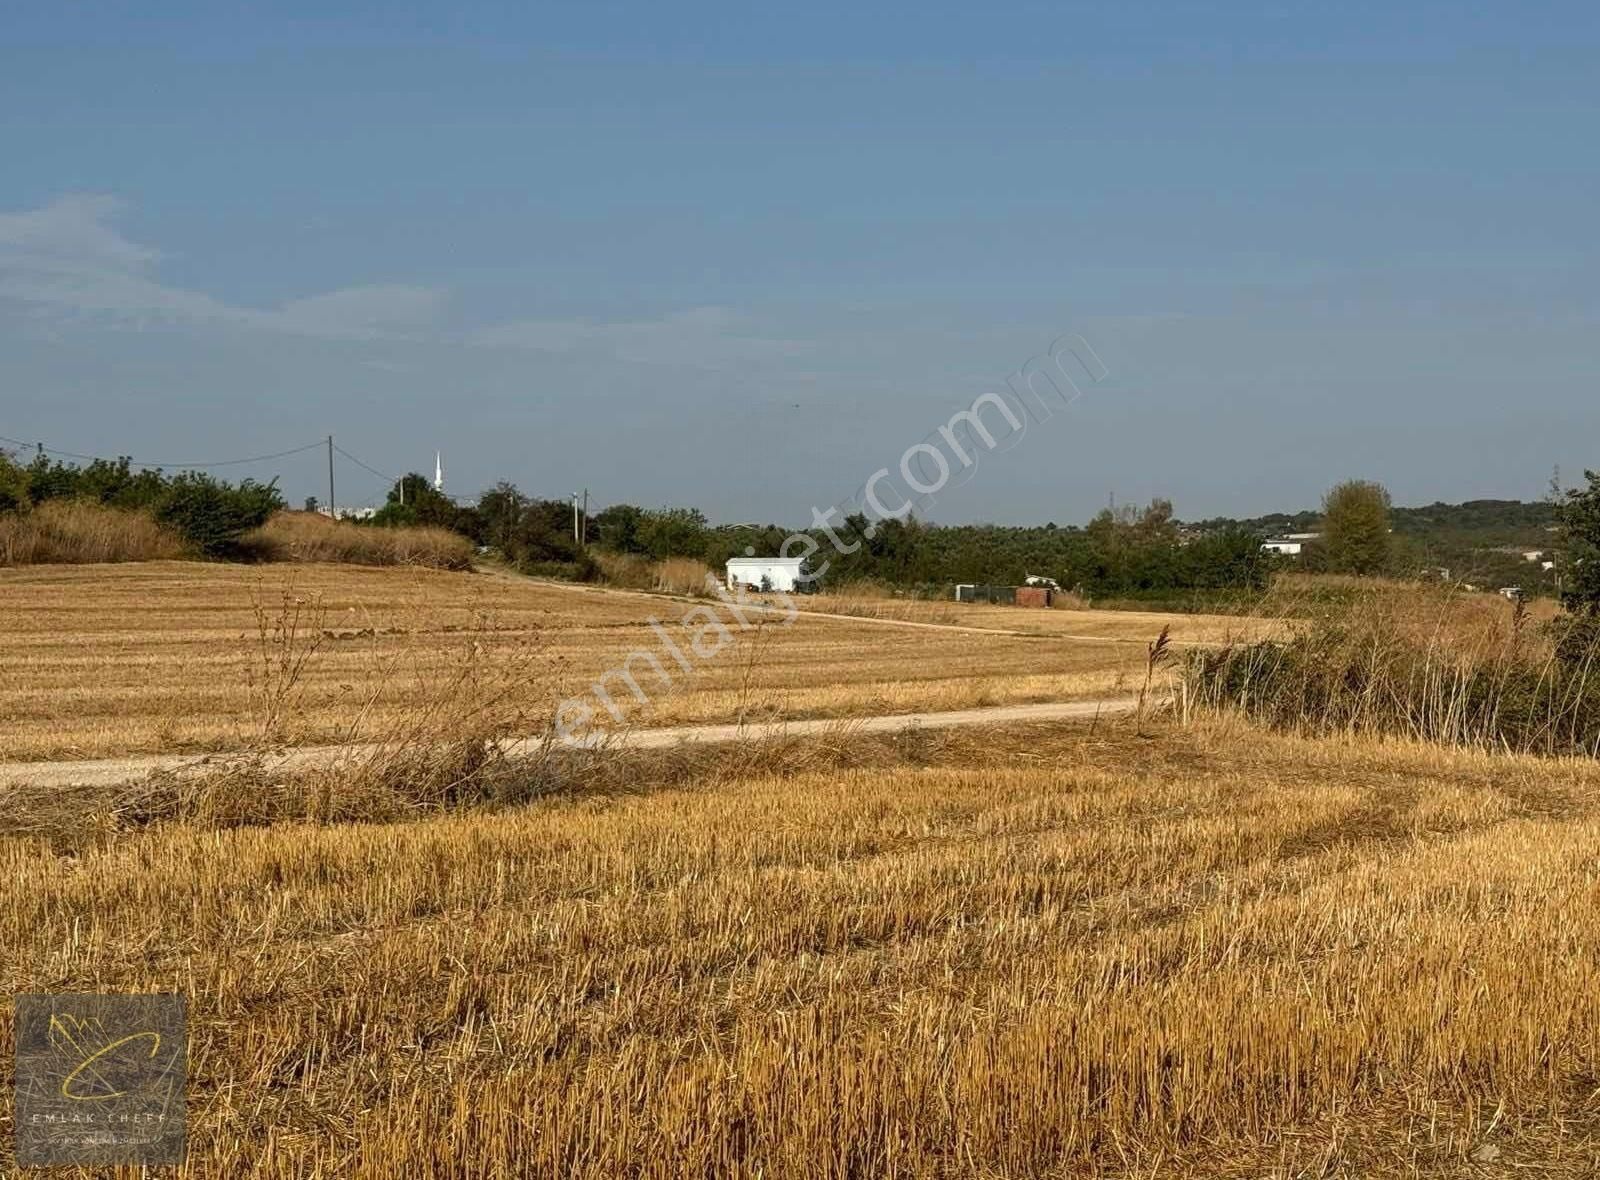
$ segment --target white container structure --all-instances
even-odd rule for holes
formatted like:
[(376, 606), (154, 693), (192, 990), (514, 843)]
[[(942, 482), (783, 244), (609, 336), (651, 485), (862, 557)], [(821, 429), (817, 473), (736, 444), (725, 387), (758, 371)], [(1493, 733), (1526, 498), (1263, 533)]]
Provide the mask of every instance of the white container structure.
[(784, 593), (809, 592), (815, 589), (816, 585), (803, 558), (735, 558), (728, 561), (726, 567), (727, 585), (731, 588), (750, 588), (760, 591)]

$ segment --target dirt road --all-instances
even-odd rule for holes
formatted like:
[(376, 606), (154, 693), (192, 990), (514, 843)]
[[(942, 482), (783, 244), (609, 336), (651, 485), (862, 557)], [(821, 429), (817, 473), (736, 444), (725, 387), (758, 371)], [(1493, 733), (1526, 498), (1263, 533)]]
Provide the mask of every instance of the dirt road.
[[(970, 624), (887, 618), (866, 614), (855, 614), (817, 610), (805, 605), (805, 596), (795, 596), (796, 619), (828, 620), (875, 626), (1009, 637), (1071, 643), (1146, 646), (1148, 639), (1122, 636), (1105, 636), (1049, 632)], [(537, 582), (541, 587), (586, 595), (619, 597), (657, 602), (665, 601), (687, 606), (702, 606), (716, 601), (665, 593), (535, 578), (503, 571), (494, 571), (490, 576)], [(738, 609), (745, 614), (784, 618), (792, 613), (783, 608), (741, 599)], [(1219, 646), (1214, 642), (1181, 639), (1172, 641), (1173, 646)]]
[[(915, 728), (938, 728), (1037, 721), (1078, 721), (1133, 712), (1137, 699), (1124, 697), (1102, 700), (1015, 705), (941, 712), (912, 713), (872, 717), (807, 719), (746, 725), (699, 725), (630, 730), (609, 740), (634, 748), (658, 748), (682, 744), (715, 743), (746, 739), (761, 740), (839, 730), (855, 733), (891, 732)], [(11, 787), (104, 786), (137, 780), (151, 773), (181, 769), (226, 760), (230, 754), (137, 756), (90, 761), (0, 764), (0, 790)], [(290, 772), (327, 766), (374, 751), (370, 746), (318, 746), (297, 748), (268, 756), (268, 768)], [(502, 742), (502, 750), (512, 758), (536, 750), (539, 739), (531, 737)], [(574, 745), (593, 746), (606, 739), (598, 734), (594, 739), (573, 741)]]

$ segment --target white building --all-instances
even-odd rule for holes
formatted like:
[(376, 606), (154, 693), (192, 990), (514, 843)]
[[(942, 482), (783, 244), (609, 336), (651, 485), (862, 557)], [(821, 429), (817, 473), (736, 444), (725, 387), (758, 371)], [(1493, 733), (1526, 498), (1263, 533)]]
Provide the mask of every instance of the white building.
[(1261, 551), (1291, 557), (1298, 557), (1302, 555), (1307, 544), (1320, 539), (1322, 535), (1320, 532), (1303, 532), (1299, 533), (1291, 533), (1264, 541)]
[(757, 590), (784, 593), (805, 592), (815, 588), (815, 582), (803, 558), (735, 558), (728, 561), (726, 567), (727, 585), (731, 588), (749, 587)]

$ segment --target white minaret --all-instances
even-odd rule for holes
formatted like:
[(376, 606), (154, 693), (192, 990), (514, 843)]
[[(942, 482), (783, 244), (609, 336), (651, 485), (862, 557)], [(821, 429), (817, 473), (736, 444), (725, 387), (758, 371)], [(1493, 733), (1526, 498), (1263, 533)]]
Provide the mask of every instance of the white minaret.
[(444, 481), (442, 466), (442, 452), (436, 451), (436, 456), (435, 473), (433, 481), (433, 487), (435, 491), (442, 492)]

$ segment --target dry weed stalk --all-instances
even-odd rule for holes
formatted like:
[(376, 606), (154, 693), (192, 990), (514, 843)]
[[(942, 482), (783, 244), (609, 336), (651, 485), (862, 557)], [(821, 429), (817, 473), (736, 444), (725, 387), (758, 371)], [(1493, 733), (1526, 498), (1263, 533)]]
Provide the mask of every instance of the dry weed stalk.
[(1149, 703), (1157, 671), (1169, 667), (1174, 661), (1174, 655), (1171, 649), (1171, 624), (1164, 626), (1156, 639), (1147, 644), (1144, 680), (1139, 692), (1136, 713), (1136, 727), (1142, 733)]
[(268, 607), (259, 582), (250, 595), (256, 630), (256, 644), (253, 662), (247, 671), (247, 683), (257, 714), (256, 748), (266, 750), (284, 744), (291, 737), (286, 728), (297, 715), (304, 696), (306, 669), (326, 642), (326, 609), (320, 596), (304, 597), (296, 593), (292, 583), (281, 591), (276, 610)]

